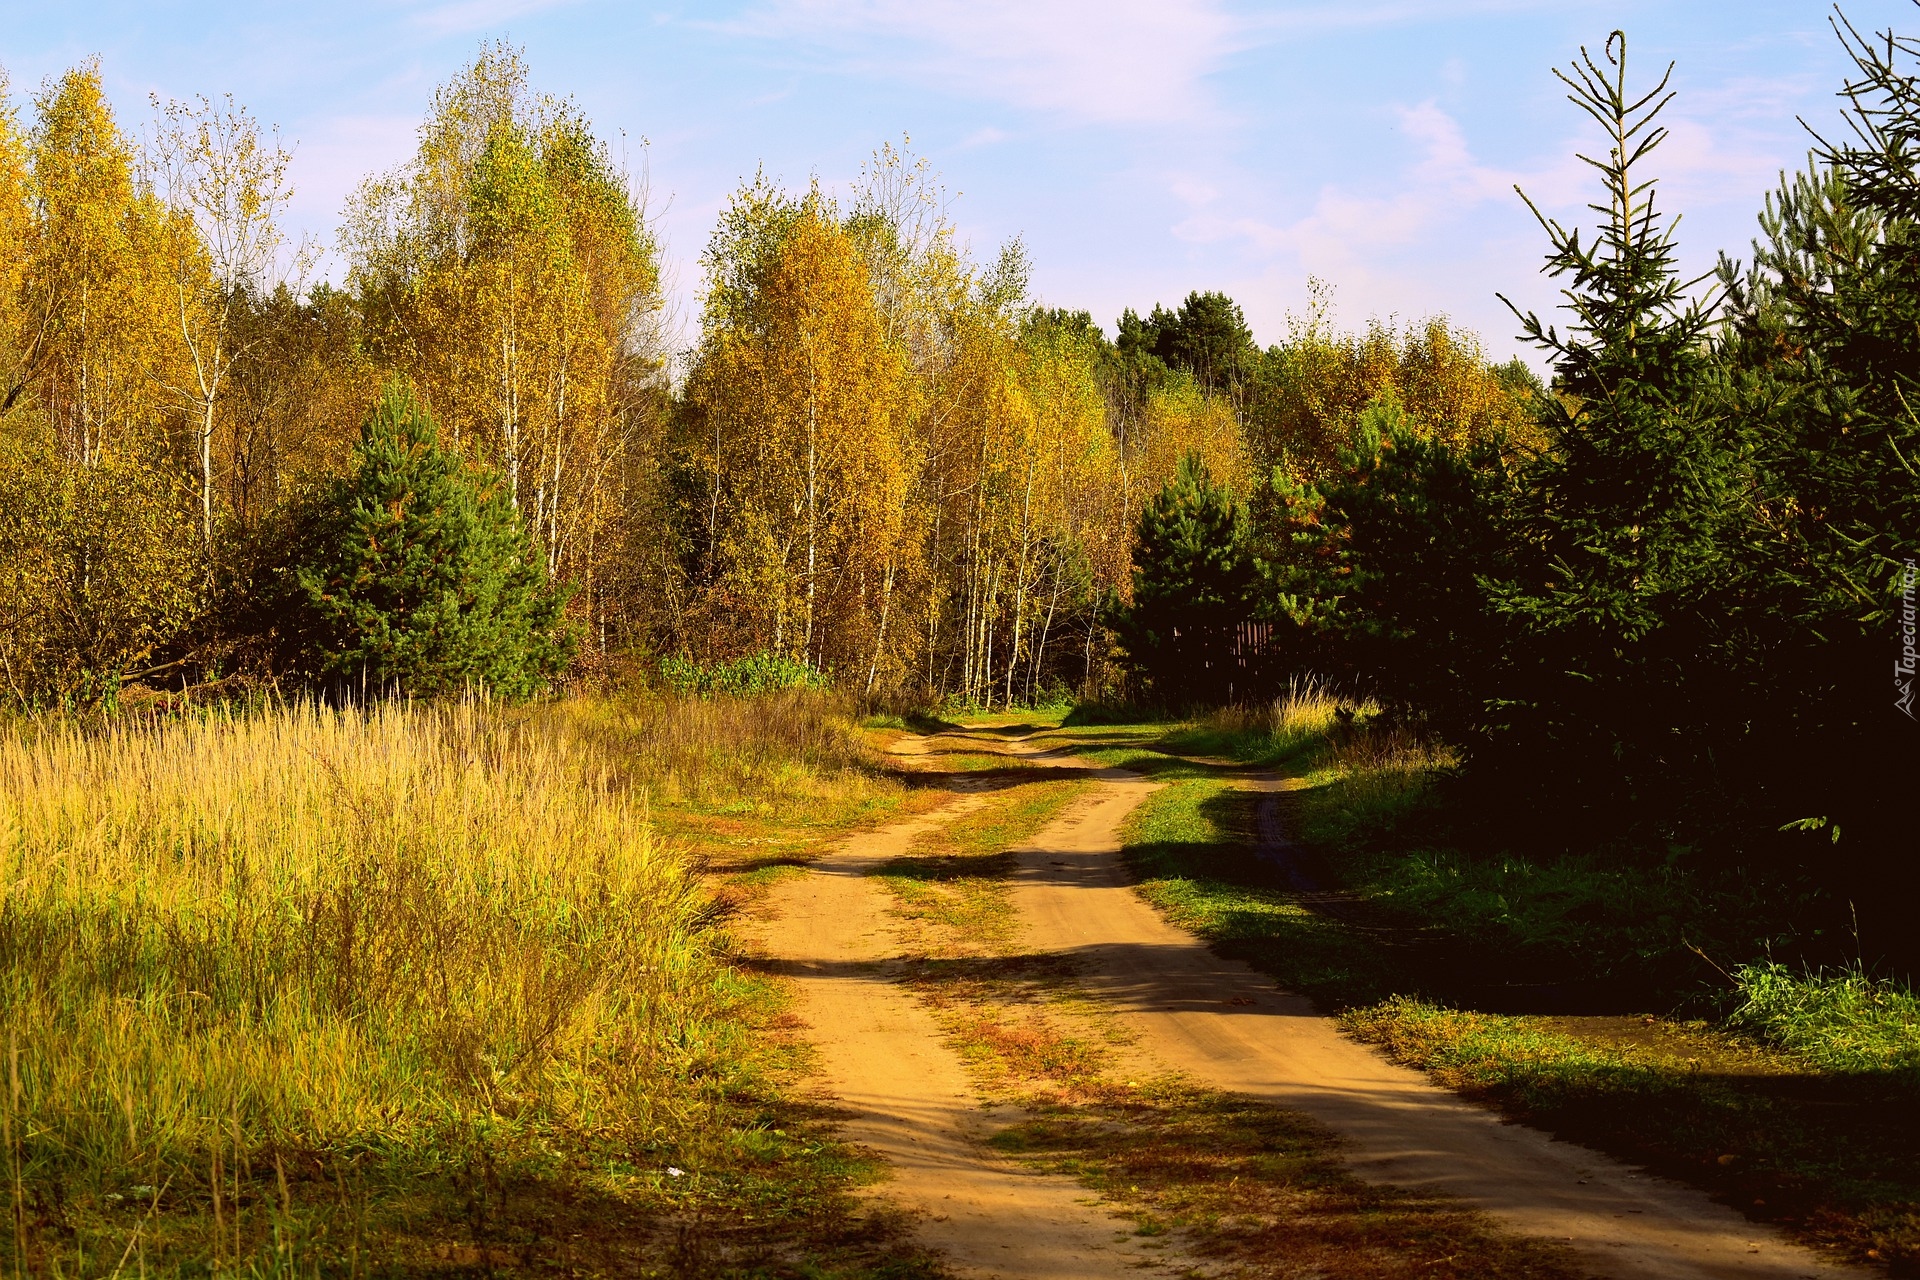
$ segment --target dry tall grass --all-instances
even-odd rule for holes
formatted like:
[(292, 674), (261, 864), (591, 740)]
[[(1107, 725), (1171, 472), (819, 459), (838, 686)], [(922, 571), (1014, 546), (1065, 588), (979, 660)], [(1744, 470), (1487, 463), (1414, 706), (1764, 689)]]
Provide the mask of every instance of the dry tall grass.
[(1361, 723), (1350, 732), (1333, 737), (1326, 762), (1339, 773), (1347, 803), (1359, 806), (1388, 802), (1420, 792), (1434, 772), (1455, 767), (1461, 759), (1456, 751), (1445, 743), (1405, 724)]
[(279, 1174), (281, 1153), (358, 1153), (375, 1163), (429, 1169), (462, 1160), (562, 1162), (583, 1137), (633, 1143), (697, 1130), (704, 1099), (742, 1060), (738, 982), (701, 935), (705, 900), (683, 857), (650, 837), (646, 806), (661, 792), (817, 798), (860, 761), (854, 735), (815, 695), (742, 703), (570, 704), (513, 712), (476, 708), (291, 709), (172, 722), (18, 727), (0, 735), (0, 1006), (14, 1082), (1, 1086), (16, 1255), (50, 1264), (65, 1246), (31, 1223), (112, 1218), (165, 1188), (163, 1210), (210, 1211), (224, 1235), (186, 1252), (233, 1258), (250, 1248), (234, 1224), (235, 1168)]
[(1290, 679), (1286, 692), (1270, 702), (1230, 706), (1215, 710), (1204, 723), (1208, 730), (1233, 736), (1254, 738), (1261, 749), (1283, 755), (1327, 740), (1341, 728), (1377, 715), (1380, 709), (1371, 699), (1356, 699), (1343, 695), (1329, 681), (1311, 674)]
[(618, 761), (624, 776), (664, 803), (736, 804), (784, 813), (823, 802), (842, 804), (850, 792), (875, 788), (872, 751), (852, 728), (852, 702), (830, 693), (810, 690), (787, 690), (746, 697), (626, 700), (571, 704), (546, 710), (566, 717), (570, 732), (579, 736), (596, 755)]
[(1380, 705), (1371, 698), (1345, 695), (1325, 679), (1309, 675), (1290, 680), (1287, 691), (1269, 703), (1228, 707), (1215, 711), (1204, 724), (1207, 730), (1254, 741), (1260, 751), (1282, 756), (1317, 747), (1319, 764), (1333, 771), (1355, 800), (1386, 799), (1420, 789), (1429, 773), (1458, 764), (1458, 754), (1432, 736), (1406, 724), (1384, 722)]

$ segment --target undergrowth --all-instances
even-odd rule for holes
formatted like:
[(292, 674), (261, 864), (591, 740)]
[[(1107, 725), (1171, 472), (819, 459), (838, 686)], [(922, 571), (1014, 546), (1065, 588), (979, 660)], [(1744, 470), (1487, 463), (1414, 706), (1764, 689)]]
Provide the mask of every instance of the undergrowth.
[(1742, 1001), (1729, 1018), (1734, 1026), (1766, 1038), (1798, 1054), (1824, 1070), (1847, 1073), (1896, 1073), (1920, 1086), (1920, 999), (1908, 985), (1867, 975), (1858, 967), (1827, 971), (1793, 971), (1778, 963), (1743, 965), (1734, 971)]

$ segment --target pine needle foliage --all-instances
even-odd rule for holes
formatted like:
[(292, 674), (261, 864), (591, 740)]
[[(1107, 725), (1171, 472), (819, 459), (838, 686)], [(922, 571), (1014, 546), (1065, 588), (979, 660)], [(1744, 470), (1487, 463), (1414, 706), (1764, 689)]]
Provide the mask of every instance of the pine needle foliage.
[(472, 690), (518, 700), (540, 691), (565, 665), (573, 639), (561, 616), (567, 593), (548, 581), (544, 563), (534, 551), (500, 476), (440, 447), (436, 426), (404, 383), (390, 384), (366, 420), (352, 471), (329, 486), (320, 504), (314, 556), (294, 573), (311, 618), (313, 651), (322, 677), (371, 689), (429, 696)]
[(1871, 918), (1863, 927), (1870, 938), (1910, 932), (1895, 906), (1920, 890), (1920, 870), (1913, 865), (1911, 814), (1888, 781), (1920, 770), (1920, 730), (1915, 723), (1914, 595), (1916, 531), (1920, 531), (1920, 40), (1887, 32), (1869, 38), (1838, 17), (1834, 28), (1854, 66), (1841, 92), (1848, 132), (1816, 139), (1808, 171), (1783, 181), (1763, 213), (1751, 268), (1722, 261), (1734, 317), (1721, 348), (1734, 378), (1734, 408), (1756, 434), (1756, 499), (1740, 553), (1757, 583), (1753, 604), (1770, 642), (1750, 658), (1746, 677), (1760, 741), (1796, 743), (1790, 756), (1756, 750), (1747, 764), (1779, 798), (1773, 812)]
[(1520, 626), (1513, 667), (1492, 726), (1498, 739), (1538, 761), (1543, 745), (1554, 758), (1556, 780), (1599, 804), (1706, 765), (1714, 720), (1727, 710), (1711, 677), (1712, 652), (1727, 643), (1725, 590), (1734, 577), (1728, 554), (1746, 471), (1747, 444), (1723, 410), (1722, 379), (1707, 340), (1716, 309), (1677, 269), (1672, 223), (1661, 217), (1645, 166), (1667, 134), (1656, 118), (1671, 99), (1667, 74), (1645, 94), (1627, 89), (1625, 34), (1615, 30), (1597, 61), (1586, 51), (1561, 78), (1572, 102), (1602, 126), (1608, 148), (1603, 157), (1580, 157), (1600, 175), (1606, 201), (1590, 206), (1602, 219), (1591, 241), (1534, 209), (1549, 239), (1546, 272), (1567, 280), (1562, 296), (1573, 320), (1565, 334), (1533, 314), (1520, 315), (1524, 334), (1552, 354), (1558, 394), (1541, 402), (1548, 447), (1524, 470), (1517, 530), (1526, 569), (1494, 590), (1494, 606)]
[(1180, 460), (1175, 475), (1145, 507), (1135, 525), (1133, 561), (1133, 601), (1122, 622), (1122, 637), (1137, 670), (1150, 685), (1150, 696), (1169, 706), (1226, 701), (1233, 629), (1248, 618), (1257, 578), (1249, 552), (1245, 509), (1226, 486), (1216, 482), (1205, 462), (1193, 452)]

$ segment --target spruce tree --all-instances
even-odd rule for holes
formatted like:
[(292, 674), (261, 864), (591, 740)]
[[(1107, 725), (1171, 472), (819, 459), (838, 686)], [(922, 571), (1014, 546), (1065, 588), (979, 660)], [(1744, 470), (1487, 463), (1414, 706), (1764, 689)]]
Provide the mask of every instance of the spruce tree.
[(307, 636), (315, 674), (336, 684), (426, 696), (474, 690), (518, 700), (534, 694), (564, 667), (573, 641), (562, 616), (566, 594), (550, 582), (499, 475), (440, 447), (436, 426), (404, 384), (390, 384), (364, 423), (352, 470), (329, 487), (319, 502), (305, 557), (293, 576), (307, 613)]
[(1214, 482), (1205, 463), (1192, 452), (1182, 458), (1173, 477), (1142, 511), (1134, 533), (1133, 604), (1122, 617), (1119, 631), (1136, 670), (1146, 678), (1152, 698), (1169, 707), (1224, 700), (1229, 694), (1234, 672), (1231, 647), (1235, 628), (1248, 618), (1256, 580), (1248, 549), (1244, 510), (1227, 487)]
[(1490, 695), (1500, 704), (1493, 728), (1509, 750), (1509, 767), (1537, 767), (1566, 800), (1606, 814), (1661, 814), (1682, 791), (1682, 782), (1711, 783), (1714, 742), (1726, 738), (1739, 711), (1719, 674), (1719, 652), (1732, 641), (1726, 622), (1739, 575), (1731, 557), (1747, 469), (1748, 444), (1725, 409), (1724, 384), (1706, 341), (1715, 312), (1678, 273), (1671, 224), (1664, 223), (1642, 167), (1666, 135), (1655, 119), (1670, 99), (1666, 78), (1637, 97), (1626, 90), (1625, 34), (1615, 31), (1604, 46), (1604, 66), (1584, 50), (1569, 74), (1557, 72), (1573, 101), (1605, 129), (1609, 152), (1600, 159), (1581, 157), (1601, 174), (1606, 196), (1598, 233), (1590, 242), (1534, 209), (1550, 240), (1547, 273), (1569, 279), (1562, 293), (1573, 321), (1564, 335), (1532, 314), (1521, 315), (1524, 332), (1553, 355), (1556, 394), (1542, 402), (1549, 449), (1523, 473), (1520, 571), (1493, 591), (1494, 606), (1518, 623), (1524, 636)]
[[(1511, 621), (1490, 608), (1489, 585), (1512, 577), (1513, 549), (1508, 517), (1515, 493), (1503, 438), (1490, 437), (1459, 450), (1416, 429), (1390, 392), (1377, 399), (1357, 419), (1336, 480), (1324, 492), (1276, 483), (1277, 494), (1303, 514), (1291, 557), (1269, 567), (1277, 583), (1291, 578), (1305, 587), (1300, 597), (1328, 601), (1318, 625), (1339, 643), (1337, 662), (1320, 661), (1320, 669), (1354, 679), (1397, 709), (1415, 710), (1456, 742), (1475, 744), (1483, 735), (1490, 705), (1498, 703), (1510, 645)], [(1293, 617), (1312, 622), (1312, 609), (1286, 600)]]
[(1920, 772), (1920, 705), (1916, 705), (1914, 578), (1920, 547), (1920, 79), (1920, 40), (1888, 33), (1869, 39), (1841, 20), (1834, 23), (1854, 66), (1844, 90), (1847, 132), (1818, 139), (1808, 172), (1786, 177), (1762, 214), (1751, 268), (1722, 262), (1735, 320), (1722, 345), (1736, 378), (1738, 411), (1757, 431), (1755, 495), (1745, 557), (1753, 565), (1755, 632), (1765, 638), (1747, 665), (1747, 696), (1759, 741), (1742, 763), (1757, 779), (1755, 815), (1763, 824), (1802, 829), (1781, 839), (1859, 909), (1859, 934), (1870, 957), (1907, 939), (1897, 964), (1920, 964), (1920, 947), (1907, 917), (1920, 880), (1904, 780)]

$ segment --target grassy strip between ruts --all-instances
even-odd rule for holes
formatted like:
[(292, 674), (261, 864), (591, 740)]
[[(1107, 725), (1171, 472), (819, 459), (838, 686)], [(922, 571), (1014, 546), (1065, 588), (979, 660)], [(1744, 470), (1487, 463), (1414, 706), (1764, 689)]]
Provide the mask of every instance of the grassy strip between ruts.
[(1173, 1239), (1213, 1274), (1252, 1278), (1285, 1276), (1529, 1278), (1559, 1280), (1585, 1275), (1584, 1268), (1554, 1244), (1513, 1236), (1452, 1200), (1366, 1184), (1347, 1171), (1336, 1136), (1298, 1115), (1197, 1087), (1132, 1062), (1127, 1039), (1103, 1010), (1075, 994), (1069, 974), (1042, 959), (928, 961), (918, 967), (913, 980), (990, 1100), (1017, 1105), (1025, 1117), (994, 1136), (996, 1149), (1040, 1171), (1072, 1176), (1096, 1192), (1142, 1236)]
[(1034, 781), (1013, 783), (989, 797), (981, 807), (924, 836), (905, 857), (895, 859), (882, 869), (883, 882), (895, 898), (894, 914), (933, 930), (919, 935), (931, 954), (947, 954), (955, 948), (999, 950), (1011, 940), (1015, 923), (1006, 907), (1006, 878), (1013, 864), (1008, 851), (1036, 832), (1085, 789), (1083, 781), (1039, 774)]
[[(1920, 1118), (1910, 1068), (1822, 1070), (1810, 1058), (1708, 1026), (1649, 1017), (1504, 1017), (1450, 1010), (1411, 997), (1427, 985), (1402, 931), (1372, 929), (1379, 905), (1344, 883), (1299, 893), (1258, 856), (1251, 796), (1238, 790), (1230, 773), (1189, 764), (1160, 766), (1172, 783), (1149, 798), (1128, 824), (1127, 854), (1145, 895), (1177, 922), (1344, 1015), (1348, 1030), (1447, 1084), (1535, 1124), (1707, 1188), (1754, 1217), (1777, 1222), (1809, 1243), (1855, 1259), (1888, 1262), (1901, 1275), (1920, 1263)], [(1875, 1016), (1899, 1023), (1907, 1006), (1880, 995)], [(1329, 787), (1311, 799), (1323, 808), (1340, 800)], [(1321, 813), (1320, 830), (1340, 830), (1342, 824)], [(1337, 848), (1317, 863), (1339, 870)], [(1366, 822), (1363, 804), (1346, 825)]]
[[(1079, 788), (1077, 782), (1030, 783), (940, 834), (909, 862), (937, 876), (965, 858), (972, 883), (961, 895), (929, 899), (924, 882), (897, 876), (890, 881), (908, 917), (940, 926), (944, 939), (912, 970), (911, 984), (941, 1023), (987, 1098), (1020, 1107), (1025, 1118), (996, 1135), (997, 1148), (1039, 1170), (1070, 1175), (1097, 1191), (1145, 1237), (1173, 1236), (1214, 1270), (1247, 1277), (1324, 1273), (1360, 1277), (1573, 1277), (1584, 1271), (1554, 1245), (1513, 1236), (1454, 1201), (1368, 1185), (1347, 1172), (1336, 1136), (1302, 1117), (1193, 1086), (1139, 1063), (1117, 1018), (1076, 990), (1064, 961), (1000, 955), (1006, 944), (1003, 880), (1013, 863), (1003, 852), (1031, 834)], [(1127, 759), (1133, 750), (1122, 734), (1097, 749)]]

